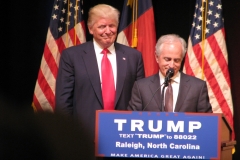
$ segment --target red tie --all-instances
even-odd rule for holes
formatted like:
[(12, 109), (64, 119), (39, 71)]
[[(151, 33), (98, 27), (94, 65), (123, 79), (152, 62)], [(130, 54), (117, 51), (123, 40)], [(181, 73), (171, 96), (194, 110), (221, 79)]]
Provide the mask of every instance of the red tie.
[(107, 56), (107, 53), (109, 53), (109, 50), (105, 48), (102, 52), (104, 54), (102, 60), (101, 65), (102, 83), (102, 94), (104, 106), (105, 111), (106, 110), (114, 110), (115, 93), (115, 89), (114, 78), (111, 64)]

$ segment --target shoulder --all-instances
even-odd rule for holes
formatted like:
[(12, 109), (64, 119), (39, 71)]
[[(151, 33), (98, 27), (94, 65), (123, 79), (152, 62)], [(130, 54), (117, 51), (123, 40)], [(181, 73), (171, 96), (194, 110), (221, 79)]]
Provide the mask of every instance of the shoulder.
[(182, 72), (181, 73), (181, 80), (183, 80), (191, 83), (198, 84), (204, 84), (207, 83), (203, 80), (194, 76), (188, 75)]
[(86, 42), (81, 44), (79, 44), (75, 46), (71, 46), (63, 50), (63, 52), (69, 52), (77, 50), (79, 51), (80, 50), (85, 50), (89, 48), (93, 48), (93, 42), (91, 41)]
[(140, 79), (135, 82), (139, 84), (139, 85), (144, 84), (151, 82), (152, 82), (158, 81), (159, 83), (159, 73), (155, 74), (151, 76)]
[(63, 50), (61, 56), (68, 55), (72, 56), (70, 55), (72, 55), (84, 53), (92, 49), (93, 49), (93, 42), (91, 41), (86, 42), (81, 44), (77, 44), (79, 45), (69, 47)]

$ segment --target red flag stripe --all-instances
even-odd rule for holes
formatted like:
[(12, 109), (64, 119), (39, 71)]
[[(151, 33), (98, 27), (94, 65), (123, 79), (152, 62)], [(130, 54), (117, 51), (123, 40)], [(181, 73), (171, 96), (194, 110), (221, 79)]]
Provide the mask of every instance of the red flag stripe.
[(69, 29), (68, 33), (73, 45), (76, 45), (80, 43), (80, 42), (76, 34), (76, 30), (74, 28), (70, 30)]
[(74, 27), (76, 31), (76, 35), (79, 40), (79, 43), (76, 44), (80, 44), (86, 41), (86, 37), (85, 39), (86, 35), (85, 24), (83, 21), (80, 23), (79, 23)]
[[(125, 35), (132, 35), (132, 22), (124, 31)], [(127, 42), (128, 40), (128, 45), (131, 46), (132, 46), (132, 37), (130, 36), (126, 36)]]
[(35, 111), (43, 111), (43, 110), (38, 100), (36, 95), (34, 93), (33, 100), (34, 106), (33, 106)]
[(43, 92), (43, 93), (50, 104), (51, 106), (55, 106), (55, 97), (53, 92), (51, 88), (47, 82), (42, 72), (42, 70), (40, 70), (39, 73), (38, 79), (38, 83), (40, 87)]
[[(51, 105), (48, 101), (45, 95), (40, 87), (38, 81), (36, 84), (34, 95), (36, 96), (37, 102), (38, 104), (36, 105), (35, 103), (32, 105), (35, 105), (39, 107), (36, 107), (37, 111), (43, 111), (41, 110), (46, 111), (53, 111), (53, 106), (51, 106)], [(42, 109), (39, 109), (40, 108)]]
[(56, 43), (58, 47), (58, 51), (56, 52), (62, 53), (63, 50), (67, 48), (67, 47), (64, 42), (62, 38), (62, 37), (58, 39), (57, 38)]
[[(60, 58), (59, 43), (57, 40), (55, 40), (50, 31), (51, 30), (48, 30), (46, 42), (46, 44), (48, 47), (50, 54), (52, 54), (52, 56), (54, 59), (57, 66), (58, 66), (58, 63)], [(65, 49), (65, 46), (64, 45), (60, 47), (61, 49)]]
[(190, 75), (194, 76), (194, 74), (191, 67), (190, 68), (189, 58), (187, 54), (185, 57), (185, 64), (189, 66), (186, 68), (185, 67), (186, 71), (184, 72), (186, 72)]
[[(195, 57), (192, 57), (196, 55), (192, 54), (191, 55), (187, 53), (186, 52), (185, 58), (185, 63), (184, 61), (185, 64), (183, 70), (184, 72), (189, 74), (190, 75), (194, 76), (195, 75), (190, 64), (190, 62), (195, 60)], [(187, 52), (192, 53), (193, 52), (192, 47), (188, 47), (188, 51)], [(192, 46), (191, 40), (189, 36), (189, 44), (187, 45)]]
[(55, 90), (55, 85), (56, 79), (52, 73), (50, 67), (49, 69), (49, 65), (48, 65), (46, 60), (44, 59), (46, 58), (43, 58), (41, 64), (41, 69), (40, 67), (42, 74), (42, 76), (43, 74), (45, 79), (49, 85), (52, 92), (56, 91)]
[(44, 50), (44, 55), (43, 53), (44, 58), (47, 63), (48, 67), (51, 71), (54, 76), (55, 80), (57, 76), (58, 67), (55, 61), (55, 59), (52, 54), (52, 53), (49, 49), (47, 44), (46, 43)]
[(75, 34), (77, 34), (79, 38), (81, 43), (85, 42), (86, 40), (86, 33), (85, 22), (83, 21), (81, 21), (80, 24), (76, 25), (75, 29), (76, 28), (78, 28), (78, 32)]
[[(230, 81), (229, 77), (228, 68), (225, 66), (229, 66), (228, 65), (221, 49), (219, 46), (219, 44), (216, 39), (215, 34), (207, 38), (208, 42), (211, 47), (212, 50), (214, 50), (214, 52), (211, 52), (215, 55), (215, 59), (219, 60), (217, 62), (219, 63), (219, 67), (220, 67), (225, 79), (226, 79), (227, 82), (230, 88)], [(221, 45), (224, 43), (220, 43)]]

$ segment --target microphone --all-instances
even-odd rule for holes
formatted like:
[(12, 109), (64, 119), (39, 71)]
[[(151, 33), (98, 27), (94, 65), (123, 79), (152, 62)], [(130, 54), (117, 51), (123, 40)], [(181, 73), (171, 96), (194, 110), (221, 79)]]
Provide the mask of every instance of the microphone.
[(167, 86), (168, 86), (168, 85), (170, 78), (172, 78), (174, 74), (174, 69), (173, 68), (169, 68), (166, 73), (166, 75), (164, 85)]

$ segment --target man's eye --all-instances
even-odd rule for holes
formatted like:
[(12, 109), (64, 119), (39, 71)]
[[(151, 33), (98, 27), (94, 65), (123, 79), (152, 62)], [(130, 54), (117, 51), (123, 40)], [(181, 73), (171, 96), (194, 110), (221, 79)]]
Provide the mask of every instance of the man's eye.
[(167, 61), (171, 61), (171, 58), (163, 58)]
[(106, 27), (102, 25), (98, 27), (98, 28), (102, 29)]
[(114, 28), (115, 26), (116, 25), (112, 24), (108, 26), (111, 28)]
[(181, 62), (181, 59), (176, 59), (174, 60), (176, 64), (177, 63)]

